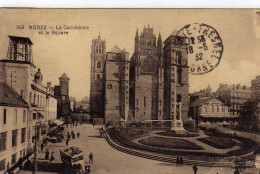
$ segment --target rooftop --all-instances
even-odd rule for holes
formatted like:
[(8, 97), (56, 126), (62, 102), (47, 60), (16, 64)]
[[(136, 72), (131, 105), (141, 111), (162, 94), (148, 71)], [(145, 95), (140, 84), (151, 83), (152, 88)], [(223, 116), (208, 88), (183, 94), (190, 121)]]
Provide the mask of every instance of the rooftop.
[(219, 100), (222, 102), (223, 102), (223, 101), (216, 97), (212, 96), (210, 97), (203, 97), (199, 98), (191, 103), (190, 102), (190, 107), (200, 106), (208, 102), (209, 101), (214, 99)]
[(33, 44), (30, 39), (31, 38), (25, 37), (11, 36), (7, 36), (12, 40), (18, 42), (28, 43), (32, 45), (33, 45)]
[(121, 53), (122, 51), (116, 44), (109, 52), (117, 53)]
[(59, 78), (64, 79), (69, 79), (69, 77), (65, 74), (67, 73), (63, 73), (61, 77)]
[(28, 107), (28, 104), (23, 100), (22, 99), (13, 89), (14, 88), (9, 87), (8, 85), (4, 83), (0, 83), (0, 105), (4, 106), (17, 107)]

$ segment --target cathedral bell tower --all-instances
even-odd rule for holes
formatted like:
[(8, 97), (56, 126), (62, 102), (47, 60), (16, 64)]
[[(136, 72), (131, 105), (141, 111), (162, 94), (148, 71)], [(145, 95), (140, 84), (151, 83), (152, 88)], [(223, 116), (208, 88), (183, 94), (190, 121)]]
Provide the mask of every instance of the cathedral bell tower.
[(188, 68), (187, 42), (185, 36), (179, 35), (176, 30), (164, 41), (164, 55), (163, 53), (164, 61), (164, 82), (165, 80), (164, 94), (165, 98), (164, 103), (165, 119), (172, 120), (172, 126), (171, 130), (178, 132), (184, 132), (183, 124), (183, 120), (186, 120), (188, 117), (189, 99), (188, 92), (189, 94), (188, 77)]
[(91, 116), (97, 118), (103, 118), (104, 116), (103, 112), (104, 102), (104, 72), (106, 52), (106, 45), (105, 40), (101, 40), (100, 34), (97, 39), (93, 39), (92, 41), (91, 54), (91, 79), (90, 100), (90, 108)]

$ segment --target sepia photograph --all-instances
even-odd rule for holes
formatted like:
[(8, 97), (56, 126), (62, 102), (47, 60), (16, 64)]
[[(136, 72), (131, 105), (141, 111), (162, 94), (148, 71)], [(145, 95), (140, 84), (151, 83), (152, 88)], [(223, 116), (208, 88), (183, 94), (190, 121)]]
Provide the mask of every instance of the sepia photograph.
[(120, 174), (260, 174), (260, 9), (72, 9), (0, 8), (0, 174)]

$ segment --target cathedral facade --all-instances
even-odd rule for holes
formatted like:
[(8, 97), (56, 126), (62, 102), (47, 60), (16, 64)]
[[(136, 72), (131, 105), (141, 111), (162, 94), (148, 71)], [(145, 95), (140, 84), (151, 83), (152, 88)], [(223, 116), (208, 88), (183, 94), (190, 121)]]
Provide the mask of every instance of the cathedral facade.
[(110, 51), (106, 53), (105, 41), (100, 39), (100, 36), (92, 41), (91, 66), (91, 85), (90, 100), (92, 117), (103, 117), (105, 122), (118, 122), (123, 120), (129, 123), (134, 122), (143, 122), (147, 120), (165, 120), (180, 119), (184, 120), (188, 119), (189, 100), (188, 61), (186, 37), (177, 35), (178, 34), (175, 30), (163, 43), (160, 32), (157, 38), (153, 31), (154, 30), (147, 25), (140, 34), (136, 31), (134, 52), (129, 62), (128, 54), (125, 50), (121, 50), (116, 46)]
[(130, 62), (130, 109), (129, 120), (136, 122), (147, 120), (154, 120), (163, 119), (163, 100), (164, 80), (163, 57), (163, 47), (161, 37), (159, 33), (158, 41), (153, 33), (153, 28), (147, 27), (149, 28), (144, 28), (139, 37), (138, 31), (136, 31), (135, 42), (135, 50)]
[(187, 44), (184, 36), (177, 36), (177, 32), (175, 31), (165, 40), (163, 45), (160, 33), (157, 40), (152, 28), (145, 26), (139, 37), (138, 31), (136, 31), (135, 42), (135, 50), (130, 62), (130, 106), (129, 121), (138, 122), (142, 122), (146, 120), (170, 120), (175, 118), (180, 119), (181, 116), (183, 120), (188, 119), (189, 99), (188, 93), (189, 93), (188, 73)]

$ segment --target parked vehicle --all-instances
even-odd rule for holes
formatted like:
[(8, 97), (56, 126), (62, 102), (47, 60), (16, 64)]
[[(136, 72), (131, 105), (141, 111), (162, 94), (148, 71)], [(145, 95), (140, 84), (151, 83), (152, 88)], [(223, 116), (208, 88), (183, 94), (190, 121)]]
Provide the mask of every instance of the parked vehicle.
[(63, 142), (61, 141), (63, 140), (59, 137), (53, 136), (55, 137), (47, 137), (47, 141), (53, 143)]
[(69, 146), (60, 150), (60, 155), (61, 159), (65, 166), (71, 169), (75, 170), (80, 173), (85, 173), (86, 171), (85, 167), (83, 154), (82, 150), (81, 150), (77, 147), (73, 146)]

